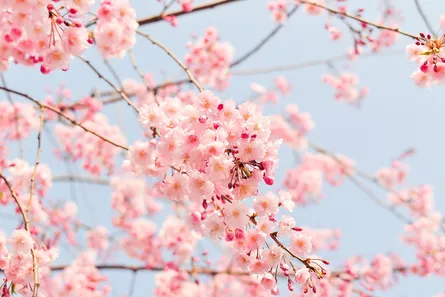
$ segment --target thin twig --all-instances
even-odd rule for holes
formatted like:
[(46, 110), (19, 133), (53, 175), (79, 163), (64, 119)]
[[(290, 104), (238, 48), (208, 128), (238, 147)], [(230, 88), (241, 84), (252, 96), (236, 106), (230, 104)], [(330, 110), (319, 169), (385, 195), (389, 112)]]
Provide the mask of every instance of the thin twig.
[[(347, 178), (356, 186), (361, 190), (377, 205), (393, 214), (396, 218), (403, 222), (407, 224), (412, 224), (411, 220), (388, 205), (380, 200), (378, 196), (370, 189), (363, 184), (352, 174), (346, 174)], [(344, 167), (343, 163), (336, 155), (317, 145), (313, 143), (309, 143), (309, 146), (316, 151), (320, 153), (328, 156)], [(355, 168), (354, 169), (356, 174), (365, 178), (377, 185), (383, 189), (389, 192), (395, 192), (391, 189), (389, 189), (380, 184), (377, 179), (373, 178), (366, 174)]]
[(131, 280), (129, 286), (129, 291), (128, 296), (131, 297), (133, 296), (136, 282), (137, 275), (137, 271), (133, 271), (132, 273)]
[(83, 176), (67, 175), (63, 175), (65, 176), (54, 176), (52, 179), (53, 182), (69, 182), (74, 181), (78, 182), (94, 184), (103, 185), (109, 185), (110, 181), (107, 179), (97, 177)]
[(137, 35), (138, 34), (146, 38), (150, 41), (155, 45), (159, 47), (173, 59), (186, 73), (187, 75), (200, 92), (201, 92), (205, 91), (203, 89), (194, 77), (193, 75), (187, 66), (183, 63), (168, 49), (163, 45), (157, 41), (151, 38), (151, 36), (140, 31), (137, 31)]
[[(24, 223), (24, 227), (27, 232), (30, 232), (30, 222), (27, 213), (24, 208), (20, 202), (16, 193), (12, 188), (8, 180), (0, 173), (0, 178), (3, 180), (7, 187), (10, 192), (10, 193), (18, 207), (22, 217)], [(37, 297), (38, 295), (38, 289), (40, 285), (39, 282), (39, 277), (37, 257), (34, 247), (32, 247), (30, 251), (32, 256), (33, 279), (33, 292), (32, 297)]]
[(35, 188), (35, 178), (37, 171), (37, 169), (40, 163), (41, 149), (41, 138), (44, 122), (44, 115), (45, 107), (41, 106), (40, 109), (40, 120), (39, 129), (37, 137), (38, 144), (37, 147), (37, 152), (35, 164), (34, 169), (31, 176), (30, 193), (30, 194), (26, 209), (26, 213), (29, 214), (30, 206), (31, 208), (31, 203), (33, 196)]
[(218, 0), (220, 1), (216, 1), (200, 5), (193, 7), (193, 11), (189, 11), (179, 10), (165, 14), (161, 14), (145, 18), (138, 20), (139, 25), (142, 26), (144, 25), (161, 21), (166, 17), (172, 17), (172, 16), (176, 17), (189, 14), (213, 8), (227, 4), (240, 1), (242, 0)]
[(99, 78), (103, 80), (117, 92), (127, 103), (129, 105), (138, 113), (139, 113), (139, 111), (136, 106), (135, 106), (123, 91), (118, 89), (112, 82), (101, 74), (91, 63), (91, 62), (80, 56), (76, 56), (85, 63), (97, 74)]
[(395, 32), (402, 35), (409, 37), (413, 39), (417, 39), (419, 37), (417, 36), (407, 32), (402, 31), (398, 28), (394, 28), (386, 26), (357, 17), (358, 16), (350, 15), (349, 13), (331, 8), (321, 4), (311, 1), (304, 0), (300, 0), (300, 3), (315, 6), (334, 14), (346, 17), (357, 21), (361, 23), (366, 24), (379, 29), (384, 30)]
[[(350, 55), (340, 55), (329, 58), (325, 59), (317, 59), (304, 62), (300, 63), (269, 67), (265, 68), (259, 68), (242, 70), (237, 70), (231, 71), (231, 75), (236, 76), (244, 76), (262, 74), (270, 74), (268, 73), (287, 71), (306, 68), (319, 65), (324, 65), (329, 62), (335, 62), (351, 60)], [(370, 52), (359, 55), (360, 58), (375, 56), (377, 54), (373, 52)], [(392, 55), (403, 53), (406, 52), (403, 50), (396, 50), (386, 53)]]
[[(136, 60), (134, 53), (132, 49), (131, 48), (128, 52), (129, 57), (133, 68), (139, 76), (141, 79), (141, 80), (145, 82), (145, 76), (138, 66)], [(148, 89), (148, 86), (147, 87)]]
[(433, 27), (429, 21), (420, 4), (419, 0), (414, 0), (416, 7), (427, 28), (430, 32), (430, 33), (434, 33), (434, 31)]
[[(239, 58), (233, 62), (231, 63), (230, 67), (234, 67), (240, 64), (257, 52), (266, 44), (283, 28), (286, 23), (282, 24), (279, 24), (268, 34), (255, 46)], [(288, 14), (288, 18), (289, 18), (298, 10), (299, 6), (296, 6), (292, 8), (292, 9)]]
[(86, 132), (90, 133), (98, 137), (108, 143), (125, 150), (128, 150), (128, 147), (118, 144), (107, 138), (87, 128), (70, 117), (66, 115), (61, 111), (57, 108), (50, 105), (44, 104), (24, 93), (7, 88), (3, 87), (0, 87), (0, 90), (3, 90), (18, 95), (27, 99), (33, 102), (39, 106), (52, 111), (56, 113), (64, 118), (73, 124), (73, 125), (78, 126)]
[(119, 86), (122, 90), (123, 86), (123, 85), (121, 80), (119, 76), (111, 64), (107, 59), (104, 59), (104, 62), (106, 66), (107, 67), (114, 78), (119, 85)]

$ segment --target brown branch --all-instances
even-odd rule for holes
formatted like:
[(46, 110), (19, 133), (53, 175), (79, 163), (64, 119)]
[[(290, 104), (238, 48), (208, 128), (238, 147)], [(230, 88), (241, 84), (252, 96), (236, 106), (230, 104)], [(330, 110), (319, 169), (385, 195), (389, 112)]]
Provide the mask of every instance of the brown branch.
[(137, 35), (138, 34), (144, 37), (160, 48), (172, 58), (186, 73), (189, 78), (197, 88), (198, 88), (199, 92), (203, 92), (203, 89), (194, 77), (193, 75), (187, 66), (180, 61), (172, 52), (163, 45), (157, 41), (151, 38), (152, 37), (148, 34), (142, 33), (144, 32), (137, 31)]
[[(133, 68), (139, 76), (142, 81), (145, 82), (145, 77), (143, 73), (140, 69), (137, 64), (136, 59), (134, 55), (134, 53), (132, 49), (131, 48), (128, 52), (129, 57)], [(148, 86), (147, 87), (148, 89)]]
[(433, 27), (429, 21), (420, 4), (419, 0), (414, 0), (416, 7), (427, 28), (430, 32), (430, 33), (434, 33), (434, 31)]
[(26, 213), (29, 214), (30, 206), (31, 208), (31, 203), (35, 188), (35, 178), (37, 170), (37, 166), (38, 167), (40, 163), (41, 147), (41, 138), (44, 122), (44, 113), (45, 109), (42, 105), (40, 108), (40, 120), (39, 129), (37, 137), (38, 144), (37, 145), (37, 152), (35, 164), (34, 169), (31, 176), (30, 194), (29, 199), (27, 204)]
[(111, 64), (107, 59), (104, 59), (104, 62), (106, 66), (107, 67), (114, 78), (119, 85), (122, 90), (123, 86), (123, 85), (121, 80), (119, 76)]
[[(0, 177), (5, 183), (10, 193), (18, 207), (23, 219), (25, 231), (26, 230), (29, 234), (30, 230), (30, 222), (27, 213), (22, 205), (19, 200), (16, 193), (12, 188), (8, 180), (0, 173)], [(38, 295), (38, 289), (40, 285), (39, 280), (38, 267), (37, 256), (33, 247), (30, 251), (32, 256), (33, 278), (33, 292), (32, 297), (37, 297)]]
[(31, 101), (38, 105), (40, 108), (44, 108), (52, 111), (56, 113), (67, 120), (71, 123), (76, 126), (78, 126), (86, 132), (90, 133), (98, 137), (108, 143), (125, 150), (128, 150), (128, 147), (118, 144), (107, 138), (87, 128), (70, 117), (66, 115), (59, 109), (50, 105), (49, 105), (42, 103), (26, 94), (8, 88), (2, 87), (0, 85), (0, 90), (2, 90), (18, 95)]
[(85, 63), (97, 74), (99, 78), (103, 80), (116, 91), (116, 93), (120, 95), (127, 103), (130, 106), (138, 113), (139, 113), (139, 111), (136, 106), (134, 106), (130, 99), (127, 96), (123, 91), (118, 89), (114, 84), (100, 73), (91, 63), (91, 62), (80, 56), (76, 56)]
[[(221, 0), (199, 5), (193, 7), (193, 10), (189, 11), (179, 10), (168, 13), (167, 14), (163, 13), (156, 15), (144, 18), (137, 20), (139, 26), (141, 26), (162, 21), (166, 17), (172, 17), (172, 16), (176, 17), (184, 15), (193, 14), (193, 13), (213, 8), (234, 2), (241, 1), (243, 0)], [(96, 18), (85, 24), (86, 29), (90, 27), (97, 23), (97, 18)]]
[(52, 179), (53, 182), (70, 182), (72, 181), (86, 183), (102, 185), (109, 185), (110, 181), (107, 179), (97, 177), (83, 176), (79, 176), (68, 175), (64, 176), (54, 176)]
[(161, 14), (141, 19), (138, 20), (139, 25), (142, 26), (144, 25), (161, 21), (166, 17), (170, 17), (174, 16), (176, 17), (189, 14), (213, 8), (231, 3), (241, 1), (239, 0), (218, 0), (220, 1), (216, 1), (200, 5), (193, 7), (193, 10), (187, 12), (183, 10), (179, 10), (165, 14)]
[[(347, 178), (355, 185), (367, 195), (374, 203), (393, 214), (396, 218), (403, 222), (407, 224), (412, 224), (411, 220), (402, 214), (397, 211), (393, 208), (380, 200), (376, 194), (372, 190), (368, 188), (364, 185), (352, 174), (346, 174)], [(334, 160), (340, 165), (344, 168), (344, 165), (340, 159), (336, 155), (321, 147), (313, 143), (309, 143), (309, 146), (314, 150), (320, 153), (328, 156)], [(354, 168), (355, 173), (360, 176), (370, 181), (378, 186), (388, 192), (396, 192), (392, 189), (388, 188), (383, 185), (375, 178), (367, 174), (362, 172), (356, 168)]]
[(329, 13), (345, 17), (355, 20), (361, 23), (366, 24), (379, 29), (384, 30), (395, 32), (402, 35), (409, 37), (413, 39), (417, 39), (419, 37), (418, 36), (402, 31), (398, 28), (394, 28), (378, 24), (379, 23), (372, 22), (352, 15), (346, 12), (334, 9), (318, 3), (311, 1), (304, 0), (300, 0), (300, 3), (304, 4), (311, 5), (318, 7), (329, 12)]
[[(261, 68), (241, 70), (236, 70), (230, 72), (234, 76), (244, 76), (260, 74), (266, 74), (275, 72), (286, 71), (308, 68), (308, 67), (320, 65), (324, 65), (330, 62), (346, 61), (351, 59), (349, 55), (340, 55), (336, 56), (326, 59), (318, 59), (304, 62), (300, 63), (286, 65), (276, 66), (265, 68)], [(360, 55), (360, 57), (368, 57), (375, 56), (375, 52), (369, 52)], [(404, 53), (404, 50), (396, 50), (388, 53), (389, 54), (397, 54)]]
[[(162, 267), (149, 267), (145, 265), (141, 266), (137, 266), (114, 264), (104, 264), (102, 265), (96, 265), (95, 267), (100, 270), (123, 270), (135, 272), (144, 271), (163, 271), (168, 268)], [(213, 276), (221, 274), (226, 274), (243, 276), (243, 275), (247, 276), (251, 274), (247, 272), (236, 271), (232, 271), (228, 272), (224, 270), (213, 270), (206, 268), (202, 267), (196, 267), (192, 269), (181, 270), (193, 275), (193, 274), (197, 274), (209, 275)], [(58, 266), (54, 266), (50, 269), (53, 271), (58, 271), (63, 270), (70, 265), (60, 265)]]
[[(282, 24), (279, 24), (268, 34), (255, 46), (239, 58), (233, 62), (231, 63), (230, 67), (234, 67), (240, 64), (257, 52), (266, 44), (283, 28), (286, 23)], [(299, 6), (296, 6), (292, 8), (292, 9), (288, 14), (288, 18), (289, 18), (298, 10)]]

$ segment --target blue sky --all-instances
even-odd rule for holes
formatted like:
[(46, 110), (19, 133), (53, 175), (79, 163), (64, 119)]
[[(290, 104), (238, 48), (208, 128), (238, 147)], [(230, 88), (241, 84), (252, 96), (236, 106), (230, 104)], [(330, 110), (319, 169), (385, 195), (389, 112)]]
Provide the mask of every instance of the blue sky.
[[(271, 114), (282, 111), (287, 103), (297, 103), (301, 110), (311, 112), (317, 126), (309, 135), (310, 140), (332, 151), (344, 154), (355, 160), (360, 169), (373, 174), (378, 168), (389, 165), (392, 159), (408, 148), (415, 148), (417, 154), (408, 161), (411, 167), (407, 185), (432, 184), (435, 190), (435, 205), (438, 210), (445, 211), (444, 193), (445, 144), (442, 133), (445, 127), (445, 106), (443, 86), (420, 90), (409, 77), (416, 67), (404, 54), (388, 54), (383, 52), (377, 56), (365, 58), (352, 64), (350, 70), (358, 74), (362, 85), (370, 88), (370, 93), (365, 99), (360, 109), (335, 101), (330, 87), (321, 83), (321, 75), (329, 72), (329, 68), (324, 65), (280, 73), (233, 77), (229, 88), (218, 95), (225, 99), (231, 98), (243, 102), (250, 94), (249, 83), (256, 82), (269, 87), (276, 75), (283, 74), (293, 85), (292, 95), (284, 99), (276, 106), (267, 106), (264, 113)], [(400, 243), (399, 237), (403, 231), (403, 224), (386, 211), (376, 205), (351, 183), (347, 182), (339, 188), (325, 187), (325, 197), (319, 205), (296, 210), (294, 214), (298, 224), (321, 228), (342, 228), (343, 234), (340, 249), (334, 253), (320, 254), (333, 261), (333, 267), (355, 253), (371, 258), (378, 253), (394, 251), (410, 260), (414, 259), (414, 251)], [(249, 0), (179, 18), (179, 28), (173, 28), (165, 22), (141, 28), (182, 58), (186, 52), (185, 45), (191, 34), (201, 35), (207, 26), (216, 26), (222, 39), (232, 43), (236, 48), (235, 56), (239, 57), (265, 36), (274, 26), (264, 0)], [(272, 40), (255, 55), (237, 68), (246, 69), (291, 64), (343, 54), (352, 43), (347, 31), (342, 41), (332, 42), (324, 29), (325, 17), (313, 17), (299, 10)], [(37, 69), (29, 69), (19, 66), (12, 66), (5, 76), (10, 88), (23, 91), (40, 100), (44, 98), (46, 88), (56, 89), (61, 82), (72, 89), (73, 97), (79, 100), (93, 89), (108, 90), (107, 86), (80, 61), (74, 61), (69, 72), (55, 72), (43, 77)], [(78, 184), (75, 188), (81, 220), (89, 224), (100, 224), (110, 226), (110, 192), (105, 187)], [(182, 71), (163, 51), (139, 37), (134, 51), (141, 70), (153, 73), (157, 82), (185, 77)], [(431, 296), (444, 290), (444, 282), (434, 278), (422, 279), (411, 277), (401, 279), (403, 285), (396, 285), (393, 290), (377, 295), (390, 297)], [(111, 123), (123, 123), (122, 127), (130, 143), (142, 136), (133, 114), (126, 104), (121, 103), (105, 109)], [(396, 0), (395, 4), (402, 12), (404, 20), (402, 29), (415, 34), (426, 30), (412, 0)], [(67, 174), (67, 167), (52, 157), (52, 147), (48, 133), (44, 131), (42, 162), (50, 165), (54, 175)], [(445, 7), (441, 0), (420, 0), (422, 5), (433, 25), (439, 29), (439, 15), (445, 13)], [(114, 286), (114, 296), (126, 295), (131, 273), (109, 273)], [(139, 273), (134, 297), (150, 295), (153, 288), (152, 273)], [(161, 10), (156, 0), (144, 1), (132, 1), (139, 17), (156, 14)], [(352, 8), (365, 6), (365, 18), (374, 19), (378, 14), (379, 0), (350, 0)], [(121, 78), (138, 78), (127, 58), (110, 61)], [(282, 179), (285, 171), (295, 165), (294, 153), (283, 148), (277, 186)], [(56, 184), (50, 194), (53, 199), (72, 200), (72, 187), (66, 184)], [(85, 55), (102, 72), (112, 78), (101, 59), (92, 47)], [(25, 158), (30, 161), (35, 159), (35, 137), (25, 142)], [(401, 36), (393, 49), (402, 49), (412, 41)], [(60, 263), (66, 263), (73, 257), (63, 248)], [(371, 186), (383, 201), (387, 194)], [(12, 228), (14, 224), (5, 218), (5, 229)], [(346, 63), (334, 63), (341, 70)], [(73, 170), (79, 174), (84, 173), (74, 166)], [(3, 95), (0, 100), (7, 100)]]

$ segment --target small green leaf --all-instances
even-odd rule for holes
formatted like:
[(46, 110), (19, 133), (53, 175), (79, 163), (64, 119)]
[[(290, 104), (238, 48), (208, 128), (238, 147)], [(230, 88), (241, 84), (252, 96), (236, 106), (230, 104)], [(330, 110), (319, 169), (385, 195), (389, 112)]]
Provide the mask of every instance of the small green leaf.
[(14, 294), (15, 294), (15, 284), (13, 283), (11, 283), (11, 293)]
[(420, 53), (420, 55), (430, 55), (433, 53), (430, 51), (425, 51), (427, 52)]

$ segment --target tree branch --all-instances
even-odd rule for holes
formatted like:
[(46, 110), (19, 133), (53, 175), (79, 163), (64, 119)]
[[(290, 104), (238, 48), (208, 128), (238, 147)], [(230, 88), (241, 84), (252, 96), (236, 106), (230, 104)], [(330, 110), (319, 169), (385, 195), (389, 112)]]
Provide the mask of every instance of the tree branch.
[[(18, 207), (23, 219), (24, 227), (27, 232), (30, 232), (30, 222), (26, 211), (23, 206), (20, 202), (15, 191), (12, 188), (8, 180), (0, 173), (0, 177), (5, 183), (10, 193)], [(36, 297), (38, 296), (39, 280), (38, 267), (37, 256), (33, 247), (30, 251), (32, 256), (33, 279), (33, 292), (32, 297)]]
[(300, 0), (300, 3), (315, 6), (334, 14), (352, 19), (364, 24), (366, 24), (379, 29), (384, 30), (395, 32), (402, 35), (409, 37), (413, 39), (417, 39), (419, 37), (418, 36), (402, 31), (398, 28), (394, 28), (386, 26), (357, 17), (349, 14), (346, 12), (334, 9), (318, 3), (311, 1), (304, 0)]
[(430, 33), (434, 33), (435, 29), (434, 31), (433, 27), (429, 21), (422, 8), (420, 4), (419, 0), (414, 0), (416, 7), (427, 28), (430, 32)]
[(127, 96), (123, 91), (118, 89), (114, 84), (100, 73), (91, 63), (91, 62), (80, 56), (76, 56), (85, 63), (97, 74), (99, 78), (103, 80), (115, 90), (117, 94), (119, 94), (127, 103), (130, 106), (138, 113), (139, 113), (139, 111), (136, 106), (134, 106), (130, 99)]
[(203, 92), (204, 91), (191, 72), (186, 65), (181, 62), (172, 52), (163, 45), (157, 41), (151, 38), (151, 36), (140, 31), (137, 31), (137, 34), (142, 36), (144, 37), (160, 48), (172, 58), (186, 73), (189, 78), (197, 88), (199, 92)]
[(52, 111), (58, 114), (70, 122), (74, 125), (78, 126), (84, 130), (84, 131), (92, 134), (98, 137), (108, 143), (125, 150), (128, 150), (128, 147), (118, 144), (107, 138), (87, 128), (70, 117), (64, 114), (62, 111), (55, 107), (42, 103), (26, 94), (8, 88), (2, 87), (0, 85), (0, 90), (2, 90), (18, 95), (27, 99), (33, 102), (39, 106), (40, 108), (44, 108)]
[(209, 9), (228, 4), (235, 2), (242, 1), (240, 0), (218, 0), (220, 1), (216, 1), (205, 4), (199, 5), (194, 7), (192, 11), (187, 12), (183, 10), (179, 10), (165, 14), (161, 14), (141, 19), (138, 20), (139, 25), (141, 26), (161, 21), (166, 17), (170, 17), (174, 16), (176, 17), (189, 14), (193, 14), (193, 13)]
[[(250, 50), (247, 52), (242, 56), (233, 62), (230, 66), (230, 67), (234, 67), (240, 64), (246, 60), (258, 51), (269, 41), (283, 28), (286, 23), (282, 24), (279, 24), (268, 34), (255, 46)], [(288, 14), (288, 18), (289, 18), (298, 10), (299, 6), (295, 6)]]

